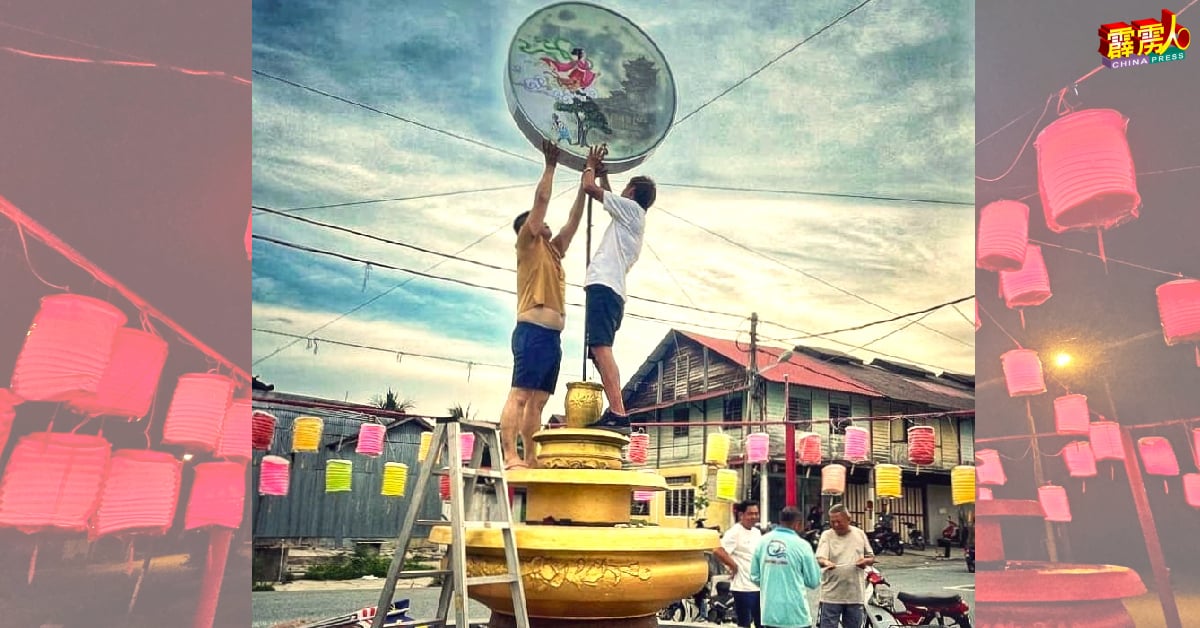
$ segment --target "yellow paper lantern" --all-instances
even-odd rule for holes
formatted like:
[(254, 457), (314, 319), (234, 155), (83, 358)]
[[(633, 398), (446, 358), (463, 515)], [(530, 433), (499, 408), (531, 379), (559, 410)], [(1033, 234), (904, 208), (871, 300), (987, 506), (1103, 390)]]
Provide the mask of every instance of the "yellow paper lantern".
[(716, 472), (717, 480), (717, 488), (716, 493), (717, 499), (725, 501), (735, 501), (737, 494), (737, 472), (730, 469), (721, 469)]
[(326, 461), (326, 493), (347, 492), (351, 491), (352, 481), (352, 461), (348, 460), (335, 460)]
[(705, 463), (718, 466), (725, 466), (727, 462), (731, 443), (729, 435), (719, 432), (711, 433), (707, 436), (706, 452)]
[(428, 454), (431, 447), (432, 437), (432, 432), (423, 432), (421, 435), (418, 454), (418, 462), (424, 462)]
[(822, 468), (821, 475), (821, 490), (823, 495), (833, 495), (835, 496), (844, 494), (846, 482), (846, 468), (839, 464), (829, 464)]
[(293, 423), (293, 452), (315, 452), (319, 450), (323, 429), (323, 419), (316, 417), (297, 417)]
[(974, 503), (976, 498), (975, 466), (970, 466), (961, 465), (953, 468), (951, 472), (952, 494), (952, 500), (954, 505), (958, 505)]
[(901, 468), (897, 465), (889, 464), (880, 464), (875, 467), (875, 490), (877, 498), (900, 498), (902, 494)]
[(395, 462), (387, 462), (384, 466), (382, 487), (381, 494), (385, 496), (404, 497), (406, 488), (408, 473), (408, 468), (406, 464)]

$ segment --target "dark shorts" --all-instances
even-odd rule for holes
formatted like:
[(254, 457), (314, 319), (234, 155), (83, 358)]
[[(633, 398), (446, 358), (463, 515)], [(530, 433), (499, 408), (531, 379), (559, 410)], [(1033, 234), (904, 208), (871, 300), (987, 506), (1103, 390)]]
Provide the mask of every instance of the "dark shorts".
[(511, 345), (514, 361), (511, 387), (543, 391), (549, 394), (554, 394), (562, 360), (561, 331), (550, 329), (527, 322), (518, 322), (512, 334)]
[(593, 284), (585, 287), (586, 298), (585, 315), (585, 325), (586, 343), (588, 347), (600, 346), (613, 347), (616, 332), (620, 327), (624, 311), (624, 301), (610, 288), (603, 285)]
[(737, 619), (737, 625), (742, 628), (748, 628), (752, 626), (758, 628), (761, 626), (760, 619), (760, 592), (752, 592), (732, 591), (735, 605), (735, 611)]

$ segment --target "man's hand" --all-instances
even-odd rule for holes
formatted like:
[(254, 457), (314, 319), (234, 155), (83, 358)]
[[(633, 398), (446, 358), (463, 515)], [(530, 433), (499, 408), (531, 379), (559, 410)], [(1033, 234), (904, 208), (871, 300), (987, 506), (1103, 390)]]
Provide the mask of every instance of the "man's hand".
[(603, 144), (599, 146), (593, 146), (589, 149), (589, 153), (586, 164), (586, 167), (596, 170), (601, 166), (604, 158), (607, 154), (607, 144)]
[(867, 558), (862, 558), (855, 562), (857, 568), (864, 569), (872, 563), (871, 559)]
[(832, 561), (824, 558), (818, 558), (817, 560), (822, 569), (826, 571), (835, 568), (836, 564)]
[(541, 143), (542, 152), (545, 158), (545, 163), (547, 167), (552, 167), (556, 166), (560, 155), (560, 149), (555, 143), (545, 139), (543, 139)]

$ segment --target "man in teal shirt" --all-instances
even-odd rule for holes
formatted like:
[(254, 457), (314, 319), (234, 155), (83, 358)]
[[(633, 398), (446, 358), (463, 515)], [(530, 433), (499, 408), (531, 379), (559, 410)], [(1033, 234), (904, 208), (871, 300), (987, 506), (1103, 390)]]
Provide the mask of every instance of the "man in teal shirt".
[(810, 544), (798, 535), (805, 521), (799, 509), (789, 506), (780, 513), (780, 525), (762, 538), (751, 561), (751, 580), (760, 586), (761, 616), (764, 628), (811, 628), (812, 620), (804, 589), (816, 589), (820, 583), (820, 569)]

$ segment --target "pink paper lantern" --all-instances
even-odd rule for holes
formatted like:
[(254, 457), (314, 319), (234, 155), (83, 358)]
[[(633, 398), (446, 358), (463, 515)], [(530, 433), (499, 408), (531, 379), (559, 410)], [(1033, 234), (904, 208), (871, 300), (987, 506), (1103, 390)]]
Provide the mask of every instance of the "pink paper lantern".
[(1147, 474), (1161, 476), (1179, 476), (1180, 470), (1175, 453), (1169, 441), (1161, 437), (1143, 437), (1138, 440), (1139, 451)]
[(855, 426), (846, 427), (845, 436), (845, 456), (846, 460), (854, 464), (863, 463), (869, 461), (869, 448), (870, 434), (868, 430), (864, 428)]
[(1027, 247), (1023, 264), (1019, 269), (999, 272), (1001, 292), (1007, 307), (1014, 309), (1037, 306), (1048, 300), (1052, 295), (1048, 272), (1040, 247), (1032, 244)]
[(257, 450), (269, 451), (273, 438), (275, 429), (276, 419), (273, 415), (264, 411), (254, 411), (252, 417), (252, 447)]
[(982, 326), (982, 322), (979, 316), (979, 308), (978, 301), (976, 301), (975, 306), (975, 310), (974, 323), (975, 331), (979, 331)]
[(1024, 263), (1028, 241), (1029, 207), (1020, 201), (1001, 200), (989, 204), (981, 210), (978, 222), (978, 232), (976, 256), (978, 268), (995, 272), (1019, 270)]
[(114, 452), (96, 513), (92, 519), (90, 534), (91, 540), (114, 533), (164, 535), (173, 524), (180, 491), (182, 461), (169, 453), (143, 450), (124, 449)]
[(246, 468), (244, 464), (233, 462), (208, 462), (195, 465), (195, 475), (185, 516), (185, 530), (190, 530), (208, 527), (239, 528), (243, 519), (246, 478)]
[(992, 489), (988, 487), (977, 487), (977, 501), (986, 501), (993, 500), (994, 498)]
[(1186, 503), (1193, 508), (1200, 508), (1200, 473), (1191, 473), (1183, 475), (1183, 484)]
[(116, 332), (112, 350), (111, 358), (95, 393), (73, 400), (69, 406), (80, 413), (91, 416), (113, 416), (140, 419), (148, 413), (159, 384), (160, 376), (168, 354), (168, 343), (154, 334), (135, 329), (123, 327)]
[(252, 454), (252, 402), (248, 399), (235, 399), (230, 403), (223, 420), (220, 438), (215, 454), (218, 458), (245, 463), (250, 461)]
[[(644, 503), (652, 501), (654, 496), (655, 491), (643, 490), (635, 490), (633, 493), (633, 500), (639, 502)], [(652, 469), (642, 469), (641, 472), (645, 473), (658, 475), (656, 471)], [(630, 437), (636, 436), (638, 434), (634, 434)], [(643, 432), (642, 435), (646, 435)]]
[[(1192, 428), (1192, 440), (1193, 444), (1192, 447), (1194, 463), (1200, 469), (1200, 428)], [(3, 439), (0, 439), (0, 446), (3, 442)]]
[(466, 462), (470, 460), (474, 452), (475, 440), (475, 434), (469, 432), (460, 434), (460, 440), (461, 456), (463, 461)]
[(235, 385), (232, 379), (222, 374), (185, 374), (180, 377), (165, 420), (162, 442), (166, 444), (174, 444), (209, 452), (214, 451), (218, 444), (226, 413), (231, 402)]
[(360, 427), (356, 449), (356, 453), (367, 456), (374, 457), (381, 455), (383, 451), (386, 434), (386, 428), (382, 424), (376, 423), (364, 423)]
[(936, 449), (936, 435), (933, 426), (913, 426), (907, 430), (909, 446), (908, 451), (909, 462), (918, 466), (926, 466), (934, 464)]
[(1006, 484), (1007, 478), (998, 451), (993, 449), (982, 449), (975, 452), (975, 462), (978, 485), (986, 485), (1001, 486)]
[(822, 495), (841, 495), (845, 493), (847, 469), (840, 464), (834, 463), (823, 467), (821, 471), (821, 491)]
[(812, 432), (800, 434), (796, 439), (798, 460), (801, 464), (813, 466), (821, 464), (823, 460), (823, 454), (821, 436)]
[(1086, 396), (1079, 394), (1072, 394), (1058, 397), (1054, 401), (1054, 407), (1056, 434), (1089, 434), (1090, 414)]
[(648, 455), (649, 435), (643, 432), (630, 434), (630, 441), (628, 453), (628, 458), (631, 463), (640, 465), (646, 462)]
[(1009, 397), (1029, 396), (1041, 394), (1046, 391), (1041, 362), (1036, 351), (1025, 349), (1015, 349), (1002, 354), (1001, 359)]
[(99, 502), (101, 487), (108, 470), (111, 447), (107, 440), (98, 436), (41, 432), (22, 437), (11, 452), (0, 485), (0, 527), (15, 527), (28, 534), (51, 528), (83, 533)]
[(108, 302), (70, 293), (44, 297), (26, 336), (25, 342), (17, 359), (12, 378), (12, 391), (27, 401), (68, 401), (96, 394), (112, 356), (113, 345), (117, 332), (127, 321), (125, 314)]
[(14, 422), (16, 413), (15, 406), (20, 404), (21, 400), (13, 394), (7, 389), (0, 389), (0, 452), (4, 451), (10, 434), (12, 423)]
[(259, 494), (264, 495), (287, 496), (290, 480), (290, 461), (285, 458), (278, 456), (269, 455), (262, 458), (260, 469)]
[[(1159, 312), (1165, 340), (1168, 346), (1184, 343), (1193, 343), (1200, 342), (1200, 280), (1185, 279), (1168, 282), (1159, 286), (1156, 291)], [(1200, 365), (1200, 347), (1197, 347), (1197, 364)]]
[(1121, 461), (1125, 459), (1124, 447), (1122, 441), (1119, 423), (1107, 421), (1091, 423), (1089, 430), (1089, 441), (1096, 461), (1110, 460)]
[(757, 432), (747, 436), (747, 454), (749, 463), (763, 463), (768, 460), (769, 452), (769, 435), (764, 432)]
[(1088, 109), (1065, 115), (1040, 132), (1036, 141), (1039, 188), (1047, 226), (1057, 234), (1073, 229), (1109, 229), (1137, 217), (1141, 199), (1138, 192), (1134, 166), (1126, 136), (1127, 119), (1114, 109)]
[(1089, 442), (1085, 441), (1076, 441), (1066, 445), (1062, 452), (1065, 464), (1071, 477), (1078, 478), (1088, 478), (1097, 476), (1097, 469), (1096, 460)]
[(1039, 501), (1045, 515), (1045, 521), (1064, 523), (1072, 521), (1067, 493), (1062, 486), (1046, 485), (1038, 488)]

